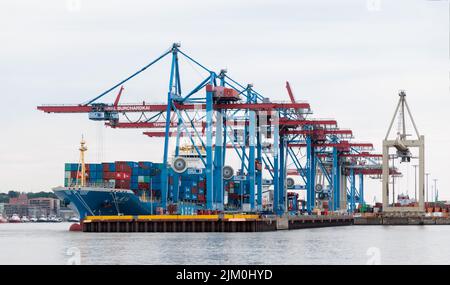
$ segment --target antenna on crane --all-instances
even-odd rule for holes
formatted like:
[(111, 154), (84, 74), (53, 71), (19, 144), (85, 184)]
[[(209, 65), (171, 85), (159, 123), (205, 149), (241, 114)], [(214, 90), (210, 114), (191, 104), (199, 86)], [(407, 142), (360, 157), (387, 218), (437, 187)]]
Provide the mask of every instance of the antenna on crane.
[[(88, 149), (86, 145), (83, 134), (80, 143), (80, 148), (79, 146), (80, 156), (80, 162), (79, 169), (77, 177), (77, 186), (85, 187), (86, 185), (86, 172), (85, 157), (85, 153)], [(78, 186), (78, 178), (80, 178), (80, 183)], [(80, 171), (80, 167), (81, 165), (81, 169)]]

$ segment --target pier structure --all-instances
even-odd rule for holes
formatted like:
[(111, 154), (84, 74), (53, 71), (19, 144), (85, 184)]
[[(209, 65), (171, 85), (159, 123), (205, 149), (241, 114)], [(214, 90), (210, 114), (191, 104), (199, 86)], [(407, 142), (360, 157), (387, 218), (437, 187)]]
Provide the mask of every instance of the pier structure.
[(337, 226), (347, 226), (353, 223), (353, 216), (319, 216), (287, 217), (269, 216), (263, 217), (259, 215), (226, 214), (224, 215), (158, 215), (136, 216), (89, 216), (85, 218), (82, 224), (82, 230), (85, 232), (259, 232), (283, 230)]

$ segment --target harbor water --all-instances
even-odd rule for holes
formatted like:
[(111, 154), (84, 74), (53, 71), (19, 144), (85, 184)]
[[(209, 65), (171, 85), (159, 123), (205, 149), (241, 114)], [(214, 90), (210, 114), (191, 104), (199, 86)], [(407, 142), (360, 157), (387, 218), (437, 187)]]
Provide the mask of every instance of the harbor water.
[(27, 223), (23, 224), (0, 224), (0, 264), (450, 264), (450, 244), (447, 239), (450, 234), (450, 226), (349, 226), (330, 228), (322, 228), (272, 232), (246, 233), (94, 233), (68, 232), (69, 223)]

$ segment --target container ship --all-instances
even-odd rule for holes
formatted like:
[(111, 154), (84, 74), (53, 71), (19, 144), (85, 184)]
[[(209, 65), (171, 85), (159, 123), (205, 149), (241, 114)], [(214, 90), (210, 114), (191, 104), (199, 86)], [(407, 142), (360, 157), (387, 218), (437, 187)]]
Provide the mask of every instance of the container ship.
[[(169, 204), (166, 208), (161, 208), (161, 176), (163, 164), (146, 161), (121, 161), (102, 163), (94, 163), (88, 164), (83, 161), (87, 147), (83, 139), (80, 146), (80, 163), (65, 163), (65, 175), (64, 186), (54, 187), (53, 191), (63, 202), (76, 211), (81, 219), (87, 216), (108, 215), (139, 215), (162, 214), (178, 214), (187, 215), (196, 214), (205, 209), (206, 199), (206, 177), (201, 168), (196, 165), (200, 159), (190, 146), (180, 147), (179, 156), (173, 159), (169, 174), (168, 198)], [(243, 182), (235, 179), (232, 167), (225, 167), (224, 174), (226, 210), (233, 211), (244, 210), (249, 207), (249, 190)]]

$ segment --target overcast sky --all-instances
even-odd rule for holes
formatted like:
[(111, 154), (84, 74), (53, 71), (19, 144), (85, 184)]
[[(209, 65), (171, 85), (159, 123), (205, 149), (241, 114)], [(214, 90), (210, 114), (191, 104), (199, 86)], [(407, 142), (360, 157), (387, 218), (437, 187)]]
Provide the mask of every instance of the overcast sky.
[[(82, 132), (89, 144), (88, 161), (141, 160), (162, 161), (161, 141), (145, 137), (137, 130), (111, 130), (87, 119), (87, 114), (73, 115), (48, 115), (35, 110), (37, 105), (47, 103), (80, 103), (92, 98), (158, 56), (174, 42), (181, 42), (183, 50), (214, 70), (228, 67), (229, 75), (243, 83), (252, 83), (259, 92), (275, 100), (288, 100), (283, 82), (290, 80), (297, 99), (310, 102), (316, 118), (337, 118), (340, 127), (353, 129), (356, 141), (373, 141), (378, 152), (398, 99), (398, 90), (404, 89), (420, 132), (426, 136), (426, 168), (438, 182), (441, 198), (450, 199), (450, 185), (448, 174), (450, 160), (449, 97), (449, 1), (403, 0), (368, 0), (238, 1), (185, 1), (122, 1), (64, 0), (44, 1), (2, 0), (0, 4), (0, 86), (1, 92), (0, 191), (42, 191), (63, 183), (63, 163), (78, 160), (77, 148)], [(123, 102), (164, 102), (167, 90), (169, 65), (165, 61), (126, 86)], [(368, 181), (365, 200), (372, 202), (374, 196), (381, 200), (381, 182)], [(198, 70), (188, 65), (182, 72), (183, 77), (193, 82), (201, 78)], [(104, 100), (112, 102), (113, 96)]]

